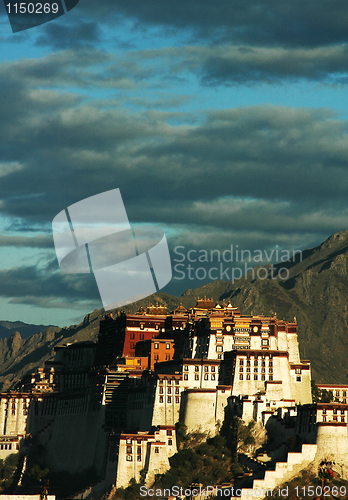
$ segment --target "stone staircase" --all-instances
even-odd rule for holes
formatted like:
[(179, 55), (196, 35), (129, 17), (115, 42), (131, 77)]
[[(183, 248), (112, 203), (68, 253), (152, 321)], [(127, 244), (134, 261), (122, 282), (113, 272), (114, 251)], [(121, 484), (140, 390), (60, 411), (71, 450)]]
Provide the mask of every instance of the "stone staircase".
[[(255, 478), (251, 477), (252, 482), (250, 484), (241, 486), (241, 498), (251, 500), (259, 500), (272, 494), (269, 490), (273, 490), (284, 482), (289, 480), (296, 476), (299, 472), (309, 465), (313, 461), (316, 454), (317, 448), (317, 444), (303, 444), (302, 447), (301, 452), (289, 452), (287, 456), (287, 460), (283, 462), (276, 462), (274, 470), (266, 470), (263, 478)], [(260, 472), (256, 472), (256, 477)], [(236, 486), (235, 491), (239, 488)], [(236, 496), (235, 499), (240, 498)]]

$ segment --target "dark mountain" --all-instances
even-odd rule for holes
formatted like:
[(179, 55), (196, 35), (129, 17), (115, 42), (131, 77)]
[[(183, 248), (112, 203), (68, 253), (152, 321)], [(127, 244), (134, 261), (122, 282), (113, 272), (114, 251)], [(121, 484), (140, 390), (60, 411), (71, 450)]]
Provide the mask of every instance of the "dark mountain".
[(9, 338), (14, 332), (18, 332), (22, 335), (20, 336), (25, 339), (32, 335), (45, 331), (49, 328), (53, 327), (54, 328), (58, 328), (53, 325), (41, 325), (27, 324), (23, 322), (19, 321), (11, 322), (13, 321), (0, 321), (0, 338)]
[[(145, 307), (150, 303), (166, 303), (170, 311), (182, 303), (186, 308), (194, 305), (198, 297), (213, 297), (215, 301), (231, 301), (233, 305), (238, 306), (243, 314), (268, 314), (276, 313), (279, 318), (292, 321), (296, 315), (301, 354), (302, 358), (311, 360), (313, 377), (316, 382), (337, 383), (348, 383), (348, 247), (348, 231), (346, 230), (332, 236), (318, 247), (306, 250), (295, 261), (283, 262), (274, 266), (273, 272), (270, 265), (266, 266), (269, 275), (264, 279), (253, 278), (252, 272), (233, 283), (218, 281), (204, 285), (194, 290), (188, 290), (179, 298), (163, 293), (159, 293), (123, 308), (128, 312), (135, 312), (140, 306)], [(53, 348), (61, 343), (88, 340), (96, 340), (100, 318), (104, 315), (104, 310), (96, 310), (84, 318), (82, 323), (67, 328), (51, 327), (42, 333), (37, 333), (25, 339), (18, 333), (14, 333), (7, 339), (0, 339), (0, 386), (3, 390), (13, 386), (25, 373), (33, 371), (53, 355)], [(289, 273), (282, 272), (283, 277), (288, 274), (287, 279), (279, 279), (278, 270), (285, 267)]]

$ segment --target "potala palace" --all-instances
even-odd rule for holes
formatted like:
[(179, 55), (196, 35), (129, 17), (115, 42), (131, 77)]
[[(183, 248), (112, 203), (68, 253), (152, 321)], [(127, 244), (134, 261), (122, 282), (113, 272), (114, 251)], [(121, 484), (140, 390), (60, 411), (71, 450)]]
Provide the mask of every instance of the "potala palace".
[[(100, 323), (98, 343), (86, 342), (63, 345), (55, 348), (55, 357), (23, 384), (20, 390), (1, 394), (0, 417), (0, 459), (14, 452), (28, 453), (26, 436), (31, 435), (45, 447), (47, 466), (55, 470), (77, 473), (94, 466), (102, 480), (84, 494), (108, 491), (113, 486), (126, 487), (132, 478), (140, 480), (140, 471), (149, 487), (157, 475), (169, 470), (169, 458), (176, 453), (175, 423), (182, 421), (189, 432), (198, 431), (213, 435), (219, 432), (228, 414), (237, 415), (246, 423), (254, 420), (259, 426), (272, 427), (277, 438), (277, 445), (269, 458), (273, 464), (273, 468), (267, 468), (267, 461), (254, 460), (258, 473), (252, 488), (266, 489), (275, 487), (290, 479), (310, 464), (317, 469), (321, 460), (330, 459), (340, 464), (340, 473), (348, 475), (348, 440), (347, 431), (348, 411), (344, 388), (335, 385), (336, 403), (312, 403), (310, 361), (300, 359), (296, 323), (258, 315), (246, 316), (230, 303), (214, 304), (213, 299), (198, 299), (196, 306), (188, 310), (181, 306), (169, 314), (164, 306), (152, 306), (135, 314), (118, 313), (106, 315)], [(288, 437), (296, 434), (301, 437), (301, 451), (289, 452), (286, 445)], [(242, 488), (240, 496), (254, 499)]]

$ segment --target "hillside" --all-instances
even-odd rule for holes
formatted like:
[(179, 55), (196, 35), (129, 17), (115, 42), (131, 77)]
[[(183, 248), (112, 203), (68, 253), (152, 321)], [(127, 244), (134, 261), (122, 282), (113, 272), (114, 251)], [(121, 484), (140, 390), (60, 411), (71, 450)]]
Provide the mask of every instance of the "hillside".
[(53, 325), (41, 325), (29, 324), (19, 321), (0, 321), (0, 338), (8, 338), (15, 332), (19, 332), (22, 338), (27, 338), (35, 334), (43, 332), (52, 327), (57, 328)]
[[(296, 262), (283, 262), (275, 268), (287, 267), (290, 276), (286, 280), (272, 279), (270, 275), (264, 280), (253, 279), (251, 274), (232, 283), (221, 281), (210, 283), (193, 290), (188, 290), (179, 298), (161, 292), (124, 308), (128, 312), (135, 312), (140, 306), (145, 307), (150, 303), (166, 303), (170, 311), (181, 303), (186, 307), (194, 305), (198, 297), (213, 297), (215, 301), (229, 300), (245, 314), (251, 313), (268, 315), (275, 311), (280, 319), (291, 320), (296, 316), (302, 358), (311, 360), (313, 377), (316, 382), (337, 383), (348, 383), (348, 369), (347, 365), (348, 351), (348, 278), (347, 274), (348, 262), (348, 230), (333, 235), (318, 247), (304, 251), (301, 258)], [(33, 371), (53, 355), (53, 348), (61, 343), (88, 340), (96, 340), (99, 322), (104, 314), (104, 310), (96, 310), (84, 318), (83, 322), (68, 328), (50, 327), (43, 333), (37, 333), (24, 340), (19, 333), (13, 333), (9, 339), (0, 339), (0, 388), (4, 390), (11, 387), (26, 373)]]

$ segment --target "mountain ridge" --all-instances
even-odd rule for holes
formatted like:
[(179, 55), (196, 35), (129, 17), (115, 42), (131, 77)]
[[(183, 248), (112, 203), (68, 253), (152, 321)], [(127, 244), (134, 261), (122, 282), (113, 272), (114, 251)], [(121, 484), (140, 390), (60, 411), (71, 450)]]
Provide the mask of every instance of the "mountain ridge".
[[(290, 321), (297, 319), (301, 358), (311, 359), (313, 379), (317, 382), (325, 383), (348, 383), (348, 367), (346, 363), (348, 356), (348, 229), (331, 236), (320, 245), (312, 249), (306, 249), (292, 261), (281, 262), (272, 267), (278, 270), (282, 267), (287, 269), (289, 273), (287, 279), (272, 278), (271, 265), (266, 265), (267, 279), (256, 279), (251, 270), (247, 275), (232, 283), (221, 280), (205, 284), (195, 289), (188, 289), (179, 297), (160, 292), (121, 309), (133, 313), (139, 308), (158, 302), (162, 304), (166, 303), (169, 312), (182, 304), (187, 308), (195, 305), (198, 297), (212, 297), (215, 302), (230, 301), (241, 310), (242, 314), (263, 314), (267, 316), (276, 313), (278, 317)], [(11, 388), (27, 373), (35, 370), (54, 354), (54, 347), (64, 342), (74, 342), (86, 340), (97, 340), (99, 321), (106, 312), (97, 309), (91, 313), (87, 314), (81, 323), (68, 327), (50, 327), (43, 332), (37, 333), (25, 339), (19, 334), (12, 333), (10, 338), (0, 338), (0, 387), (4, 390)]]

